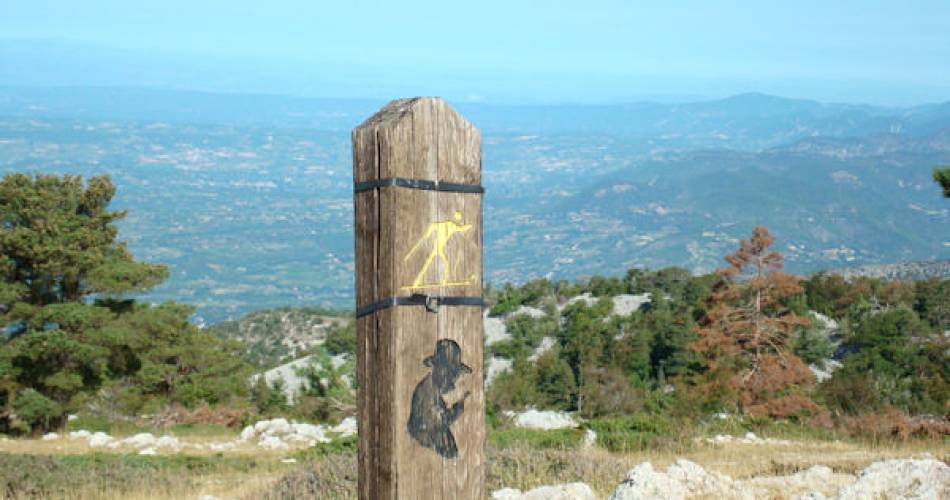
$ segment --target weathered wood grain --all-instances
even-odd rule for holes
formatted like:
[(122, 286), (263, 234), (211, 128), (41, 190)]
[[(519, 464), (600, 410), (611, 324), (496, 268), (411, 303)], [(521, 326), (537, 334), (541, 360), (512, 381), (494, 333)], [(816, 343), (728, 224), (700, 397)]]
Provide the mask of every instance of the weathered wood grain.
[[(358, 351), (359, 495), (364, 499), (484, 498), (484, 414), (482, 310), (471, 306), (441, 306), (435, 314), (419, 306), (403, 306), (386, 309), (357, 320)], [(387, 187), (355, 194), (357, 307), (386, 298), (420, 293), (443, 296), (481, 296), (482, 286), (482, 195)], [(391, 177), (398, 177), (470, 184), (481, 184), (481, 138), (478, 130), (437, 97), (394, 100), (353, 131), (354, 182)], [(463, 407), (449, 426), (438, 429), (427, 423), (411, 432), (409, 424), (421, 407), (449, 415), (458, 401)], [(455, 368), (454, 389), (446, 382), (438, 394), (426, 390), (436, 368), (425, 363), (431, 357), (429, 364)], [(451, 234), (444, 242), (444, 252), (436, 252), (436, 235), (426, 233), (434, 227), (462, 229), (470, 225), (469, 229)], [(425, 436), (449, 434), (454, 438), (454, 446), (432, 444)], [(417, 393), (428, 395), (429, 406), (412, 407)], [(454, 350), (461, 356), (450, 362)]]

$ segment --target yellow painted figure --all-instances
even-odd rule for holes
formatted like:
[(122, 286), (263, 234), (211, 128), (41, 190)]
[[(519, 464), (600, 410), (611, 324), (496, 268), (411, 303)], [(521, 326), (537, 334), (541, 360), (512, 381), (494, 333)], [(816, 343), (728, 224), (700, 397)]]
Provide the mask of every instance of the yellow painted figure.
[[(453, 275), (450, 262), (446, 253), (446, 247), (451, 238), (458, 233), (465, 233), (472, 228), (472, 224), (461, 224), (464, 215), (460, 212), (455, 211), (452, 219), (431, 223), (424, 234), (412, 248), (404, 258), (404, 262), (408, 260), (424, 242), (433, 239), (432, 249), (423, 266), (411, 285), (402, 286), (406, 289), (418, 289), (436, 286), (448, 286), (467, 285), (473, 283), (474, 275), (470, 276), (467, 280), (458, 282), (450, 282), (449, 277)], [(445, 270), (439, 283), (424, 284), (423, 280), (431, 265), (437, 256), (442, 260)]]

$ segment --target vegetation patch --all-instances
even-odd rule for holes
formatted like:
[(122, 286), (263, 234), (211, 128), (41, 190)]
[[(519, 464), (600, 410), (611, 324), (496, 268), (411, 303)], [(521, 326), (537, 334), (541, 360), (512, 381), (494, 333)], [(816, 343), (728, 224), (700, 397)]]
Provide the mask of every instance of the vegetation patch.
[(115, 496), (124, 492), (146, 492), (160, 496), (179, 496), (194, 490), (200, 476), (229, 472), (251, 473), (259, 464), (251, 458), (217, 456), (203, 457), (179, 455), (167, 456), (148, 456), (94, 453), (85, 455), (68, 455), (59, 457), (18, 454), (0, 454), (0, 497), (12, 499), (29, 498), (53, 498), (91, 496)]
[(570, 449), (577, 448), (583, 440), (584, 431), (576, 429), (564, 429), (542, 430), (515, 428), (506, 428), (504, 429), (493, 429), (489, 431), (487, 437), (490, 444), (499, 448), (511, 448), (524, 447), (534, 449)]

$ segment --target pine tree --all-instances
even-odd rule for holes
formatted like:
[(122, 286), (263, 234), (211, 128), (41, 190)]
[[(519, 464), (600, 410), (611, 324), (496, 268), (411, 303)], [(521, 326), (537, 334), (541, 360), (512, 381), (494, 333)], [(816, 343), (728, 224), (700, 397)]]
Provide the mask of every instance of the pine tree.
[(118, 223), (127, 213), (107, 209), (116, 191), (108, 177), (91, 177), (86, 185), (79, 176), (9, 174), (0, 181), (0, 329), (6, 334), (0, 337), (0, 432), (15, 427), (36, 432), (64, 425), (67, 413), (82, 408), (109, 382), (111, 393), (120, 393), (123, 405), (137, 411), (149, 400), (185, 404), (216, 403), (246, 389), (245, 366), (236, 347), (190, 325), (187, 319), (193, 309), (170, 303), (157, 307), (138, 304), (123, 295), (147, 290), (162, 282), (169, 274), (164, 266), (137, 261), (118, 238)]
[(814, 378), (809, 369), (789, 348), (790, 340), (796, 332), (810, 324), (809, 320), (790, 311), (786, 304), (787, 300), (803, 292), (799, 278), (782, 272), (783, 260), (781, 254), (769, 250), (775, 239), (764, 226), (754, 228), (751, 239), (741, 241), (739, 249), (725, 258), (729, 265), (716, 271), (720, 281), (713, 289), (708, 310), (696, 331), (700, 337), (690, 347), (702, 357), (712, 382), (705, 383), (708, 393), (732, 393), (743, 411), (753, 415), (787, 416), (818, 409), (816, 405), (797, 388), (813, 383)]

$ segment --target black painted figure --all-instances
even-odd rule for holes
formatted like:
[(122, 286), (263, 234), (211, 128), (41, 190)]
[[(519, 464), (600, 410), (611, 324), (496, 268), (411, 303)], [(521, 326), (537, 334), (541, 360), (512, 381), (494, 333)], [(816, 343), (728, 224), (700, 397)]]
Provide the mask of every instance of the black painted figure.
[(424, 360), (424, 364), (433, 369), (414, 389), (408, 426), (409, 433), (420, 445), (432, 449), (445, 458), (456, 458), (458, 454), (457, 444), (450, 428), (464, 410), (464, 400), (471, 394), (467, 391), (463, 397), (449, 408), (442, 396), (454, 390), (457, 379), (463, 374), (472, 374), (471, 368), (461, 363), (461, 348), (455, 341), (448, 339), (441, 339), (436, 342), (434, 354)]

